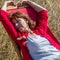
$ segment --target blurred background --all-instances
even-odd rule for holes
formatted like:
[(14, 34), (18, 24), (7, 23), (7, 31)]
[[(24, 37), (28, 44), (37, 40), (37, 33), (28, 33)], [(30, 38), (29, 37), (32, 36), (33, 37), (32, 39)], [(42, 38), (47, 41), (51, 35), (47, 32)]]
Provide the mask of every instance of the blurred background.
[[(48, 20), (48, 25), (55, 36), (59, 41), (60, 39), (60, 0), (31, 0), (34, 1), (44, 7), (48, 10), (49, 19)], [(17, 47), (16, 44), (12, 44), (14, 43), (8, 35), (1, 22), (0, 23), (0, 60), (20, 60), (20, 57), (18, 53), (20, 53), (16, 51)], [(0, 7), (2, 7), (2, 6), (6, 0), (0, 0)], [(19, 0), (14, 0), (16, 4), (16, 2)]]

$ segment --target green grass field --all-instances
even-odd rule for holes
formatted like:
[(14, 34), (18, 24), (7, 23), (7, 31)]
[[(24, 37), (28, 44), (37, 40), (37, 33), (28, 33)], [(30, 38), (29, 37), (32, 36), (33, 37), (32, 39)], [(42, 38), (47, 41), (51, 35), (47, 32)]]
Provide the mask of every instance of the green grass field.
[[(48, 25), (55, 36), (59, 41), (60, 39), (60, 0), (32, 0), (39, 4), (46, 8), (47, 8), (49, 16), (48, 23)], [(16, 52), (17, 47), (14, 46), (17, 44), (13, 44), (13, 43), (11, 39), (4, 28), (1, 22), (0, 23), (0, 60), (20, 60), (20, 55), (19, 57), (18, 52)], [(1, 7), (4, 1), (5, 0), (0, 0), (0, 7)], [(17, 1), (18, 0), (16, 0), (16, 1)]]

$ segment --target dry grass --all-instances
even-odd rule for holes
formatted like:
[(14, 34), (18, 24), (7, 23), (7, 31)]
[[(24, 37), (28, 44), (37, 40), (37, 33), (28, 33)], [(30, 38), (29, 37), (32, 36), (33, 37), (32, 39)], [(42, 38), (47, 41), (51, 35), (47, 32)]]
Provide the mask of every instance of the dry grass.
[[(51, 30), (59, 41), (60, 39), (60, 0), (32, 0), (39, 4), (43, 6), (48, 9), (49, 18), (48, 23)], [(0, 22), (0, 60), (20, 60), (20, 58), (17, 53), (16, 50), (16, 49), (13, 44), (10, 37), (9, 37), (2, 24)], [(1, 0), (0, 1), (1, 3)], [(1, 5), (0, 4), (0, 6), (1, 6)]]
[[(60, 40), (60, 0), (36, 0), (36, 1), (38, 4), (40, 4), (46, 8), (47, 8), (48, 11), (48, 14), (49, 14), (49, 20), (48, 20), (48, 24), (51, 30), (59, 41)], [(35, 1), (35, 0), (34, 0)], [(41, 2), (41, 3), (40, 3)]]

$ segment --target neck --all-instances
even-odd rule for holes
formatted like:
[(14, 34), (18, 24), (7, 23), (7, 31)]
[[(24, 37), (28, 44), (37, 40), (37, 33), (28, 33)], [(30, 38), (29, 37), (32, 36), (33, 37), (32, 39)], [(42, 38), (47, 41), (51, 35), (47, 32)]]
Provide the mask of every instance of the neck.
[(32, 30), (30, 28), (28, 31), (28, 35), (33, 35), (34, 34)]

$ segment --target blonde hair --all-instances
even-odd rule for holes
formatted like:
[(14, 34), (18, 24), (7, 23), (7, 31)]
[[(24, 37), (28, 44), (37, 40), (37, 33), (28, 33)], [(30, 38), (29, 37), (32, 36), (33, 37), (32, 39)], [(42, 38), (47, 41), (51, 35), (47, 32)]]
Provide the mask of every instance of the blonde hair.
[(30, 29), (34, 29), (36, 25), (36, 21), (34, 21), (30, 18), (28, 18), (30, 17), (25, 14), (21, 12), (13, 12), (15, 13), (10, 13), (9, 15), (9, 19), (12, 20), (18, 18), (24, 18), (27, 22), (28, 20), (28, 24)]

